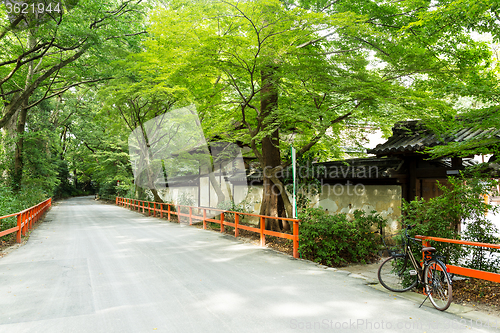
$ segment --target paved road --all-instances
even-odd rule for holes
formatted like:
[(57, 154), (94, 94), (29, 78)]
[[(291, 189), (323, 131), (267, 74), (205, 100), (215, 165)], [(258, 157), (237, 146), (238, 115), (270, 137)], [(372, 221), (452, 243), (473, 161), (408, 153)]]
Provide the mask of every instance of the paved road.
[(500, 332), (495, 328), (480, 328), (472, 321), (472, 329), (461, 326), (459, 317), (427, 307), (418, 308), (417, 303), (370, 288), (364, 280), (351, 277), (344, 272), (323, 269), (307, 261), (298, 260), (211, 232), (148, 217), (116, 206), (97, 203), (91, 198), (74, 198), (53, 207), (46, 219), (32, 234), (27, 244), (0, 259), (0, 332), (262, 332), (463, 332)]

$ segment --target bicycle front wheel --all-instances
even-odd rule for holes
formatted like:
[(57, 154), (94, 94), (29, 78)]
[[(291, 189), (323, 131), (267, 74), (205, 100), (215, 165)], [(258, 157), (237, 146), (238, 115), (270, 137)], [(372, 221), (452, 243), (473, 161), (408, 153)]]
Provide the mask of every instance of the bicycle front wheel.
[(449, 275), (446, 271), (446, 266), (441, 261), (435, 260), (431, 260), (425, 268), (424, 273), (425, 290), (428, 295), (431, 302), (436, 309), (443, 311), (449, 307), (452, 301), (452, 284)]
[(402, 255), (400, 256), (392, 256), (383, 261), (378, 270), (378, 278), (380, 283), (389, 290), (395, 292), (402, 292), (407, 291), (413, 288), (417, 285), (418, 281), (417, 273), (412, 266), (407, 256)]

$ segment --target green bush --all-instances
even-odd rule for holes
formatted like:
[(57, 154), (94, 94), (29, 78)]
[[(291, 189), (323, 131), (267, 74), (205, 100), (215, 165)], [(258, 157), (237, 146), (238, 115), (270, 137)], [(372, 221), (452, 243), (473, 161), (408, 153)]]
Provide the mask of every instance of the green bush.
[(338, 266), (358, 262), (367, 262), (377, 255), (380, 245), (380, 237), (373, 231), (384, 226), (386, 222), (380, 216), (373, 214), (366, 215), (363, 211), (358, 210), (354, 212), (354, 219), (350, 222), (345, 214), (330, 215), (321, 209), (313, 208), (309, 208), (299, 215), (300, 222), (300, 238), (299, 251), (304, 258), (323, 264), (333, 266)]
[[(44, 184), (38, 184), (35, 182), (31, 182), (30, 186), (23, 186), (18, 193), (14, 193), (9, 187), (0, 185), (0, 216), (8, 215), (19, 212), (25, 209), (33, 206), (45, 200), (50, 196), (42, 190)], [(15, 217), (5, 218), (0, 220), (0, 231), (14, 227), (17, 225), (17, 221)], [(4, 238), (10, 237), (12, 235), (4, 236)]]

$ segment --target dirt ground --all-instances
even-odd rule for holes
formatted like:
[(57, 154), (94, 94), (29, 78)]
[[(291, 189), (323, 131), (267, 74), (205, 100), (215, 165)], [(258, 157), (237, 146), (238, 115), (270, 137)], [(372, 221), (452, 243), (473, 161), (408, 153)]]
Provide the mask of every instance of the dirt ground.
[(476, 307), (481, 310), (493, 313), (500, 317), (500, 283), (486, 281), (472, 278), (467, 280), (455, 281), (453, 283), (453, 302), (458, 304)]

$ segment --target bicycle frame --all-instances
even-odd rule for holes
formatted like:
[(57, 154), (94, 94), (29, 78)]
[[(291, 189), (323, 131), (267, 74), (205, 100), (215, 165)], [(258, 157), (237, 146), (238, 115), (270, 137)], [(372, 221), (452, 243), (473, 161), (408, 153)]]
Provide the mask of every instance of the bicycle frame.
[(405, 271), (406, 267), (408, 258), (409, 258), (412, 265), (416, 271), (418, 276), (418, 281), (420, 284), (424, 284), (424, 278), (423, 273), (426, 262), (433, 258), (432, 257), (428, 258), (421, 264), (416, 259), (411, 249), (410, 240), (419, 241), (416, 239), (411, 238), (408, 234), (406, 229), (403, 240), (403, 245), (404, 251), (402, 254), (398, 254), (394, 253), (391, 255), (396, 256), (404, 257), (406, 258), (404, 267), (401, 269)]
[(425, 285), (423, 272), (424, 273), (425, 266), (427, 266), (429, 261), (433, 259), (442, 259), (443, 257), (439, 255), (431, 254), (424, 254), (424, 258), (421, 262), (417, 261), (412, 251), (410, 243), (411, 239), (415, 242), (421, 241), (421, 240), (413, 238), (408, 235), (407, 229), (406, 228), (403, 240), (403, 245), (404, 251), (402, 254), (392, 253), (393, 256), (406, 257), (405, 264), (406, 265), (402, 268), (403, 272), (406, 268), (408, 257), (417, 274), (418, 278), (418, 283), (421, 285)]

